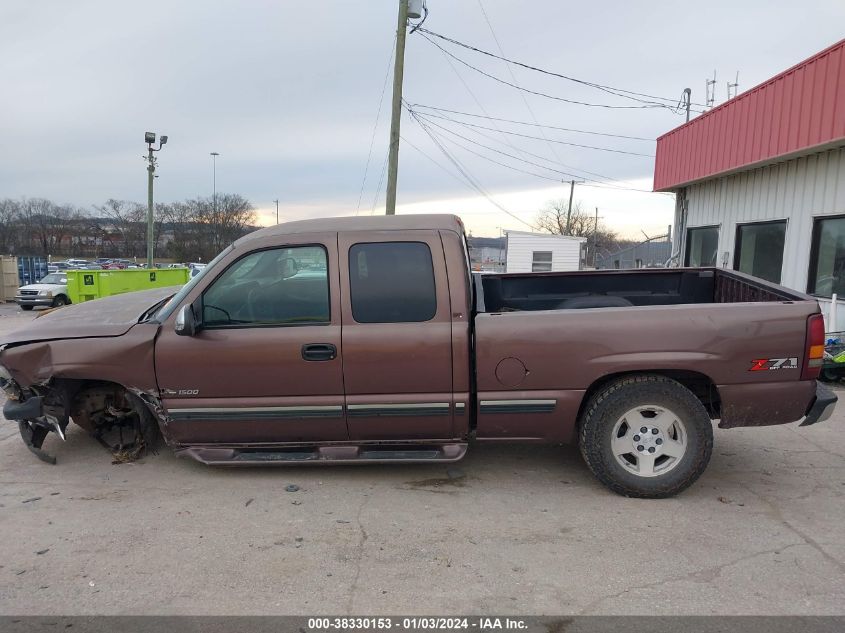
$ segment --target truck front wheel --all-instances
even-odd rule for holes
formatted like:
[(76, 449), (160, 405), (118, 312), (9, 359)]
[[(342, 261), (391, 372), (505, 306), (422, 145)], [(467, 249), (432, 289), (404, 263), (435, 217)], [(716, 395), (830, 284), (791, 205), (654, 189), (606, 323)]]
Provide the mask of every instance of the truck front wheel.
[(690, 486), (704, 471), (711, 457), (713, 442), (712, 423), (705, 408), (692, 392), (676, 381), (661, 375), (638, 375), (619, 379), (605, 386), (591, 398), (581, 421), (579, 441), (581, 451), (587, 465), (600, 482), (615, 492), (624, 496), (646, 498), (662, 498), (675, 495)]

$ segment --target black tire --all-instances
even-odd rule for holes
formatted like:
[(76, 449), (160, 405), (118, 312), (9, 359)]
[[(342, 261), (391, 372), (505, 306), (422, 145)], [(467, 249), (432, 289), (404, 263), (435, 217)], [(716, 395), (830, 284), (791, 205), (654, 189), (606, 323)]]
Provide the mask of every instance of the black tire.
[(52, 306), (53, 308), (65, 306), (71, 302), (63, 295), (58, 295), (53, 299)]
[(20, 305), (21, 309), (25, 311), (31, 311), (33, 308), (33, 306), (29, 305)]
[[(591, 398), (581, 419), (579, 441), (581, 452), (587, 465), (596, 478), (609, 489), (623, 496), (643, 498), (663, 498), (675, 495), (687, 488), (703, 473), (711, 457), (713, 445), (712, 423), (706, 409), (693, 393), (679, 383), (664, 376), (643, 374), (623, 378), (609, 383)], [(686, 446), (683, 454), (668, 472), (647, 477), (640, 475), (621, 465), (611, 448), (614, 428), (623, 415), (639, 405), (656, 405), (670, 409), (684, 426)]]

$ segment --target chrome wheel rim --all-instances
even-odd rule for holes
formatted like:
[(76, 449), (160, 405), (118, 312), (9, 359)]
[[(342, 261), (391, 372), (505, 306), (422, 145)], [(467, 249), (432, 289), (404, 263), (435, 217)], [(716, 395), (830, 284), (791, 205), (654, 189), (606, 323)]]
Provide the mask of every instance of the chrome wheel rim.
[(611, 450), (617, 462), (627, 471), (641, 477), (654, 477), (663, 475), (674, 469), (682, 460), (687, 448), (688, 436), (684, 424), (677, 414), (667, 408), (657, 405), (647, 404), (630, 409), (621, 416), (614, 425), (611, 436)]

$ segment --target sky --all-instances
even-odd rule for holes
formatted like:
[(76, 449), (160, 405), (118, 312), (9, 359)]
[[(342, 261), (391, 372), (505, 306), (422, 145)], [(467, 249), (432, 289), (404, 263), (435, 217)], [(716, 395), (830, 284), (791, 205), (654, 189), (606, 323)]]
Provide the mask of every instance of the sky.
[[(159, 158), (156, 200), (169, 201), (213, 194), (212, 150), (217, 152), (216, 191), (243, 194), (257, 207), (260, 224), (276, 223), (276, 198), (281, 220), (384, 212), (384, 170), (388, 143), (392, 60), (398, 1), (188, 0), (132, 3), (97, 0), (5, 0), (0, 7), (0, 197), (44, 197), (89, 208), (110, 198), (146, 201), (143, 133), (150, 130), (170, 137)], [(515, 66), (418, 31), (407, 37), (403, 96), (423, 122), (403, 113), (397, 213), (444, 212), (458, 213), (475, 235), (495, 236), (503, 229), (528, 230), (547, 201), (569, 196), (569, 180), (576, 179), (575, 201), (625, 237), (662, 235), (672, 220), (673, 196), (651, 192), (656, 137), (683, 123), (683, 115), (665, 107), (656, 108), (589, 85)], [(726, 100), (726, 83), (738, 74), (741, 93), (842, 38), (845, 6), (841, 0), (786, 1), (778, 0), (711, 1), (699, 5), (673, 2), (561, 2), (557, 0), (426, 0), (429, 12), (424, 28), (486, 51), (581, 81), (648, 95), (674, 107), (684, 87), (691, 87), (693, 103), (705, 102), (705, 79), (716, 71), (715, 104)]]

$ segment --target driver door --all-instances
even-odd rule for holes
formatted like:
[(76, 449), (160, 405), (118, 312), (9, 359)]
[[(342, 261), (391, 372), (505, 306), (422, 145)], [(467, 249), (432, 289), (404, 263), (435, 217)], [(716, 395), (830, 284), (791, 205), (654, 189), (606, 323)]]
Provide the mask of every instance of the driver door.
[(163, 326), (155, 350), (156, 374), (173, 439), (182, 444), (213, 443), (225, 444), (303, 442), (348, 439), (344, 406), (344, 393), (341, 360), (341, 322), (338, 285), (336, 233), (320, 240), (271, 246), (246, 252), (236, 250), (217, 265), (221, 272), (186, 296), (186, 301), (202, 307), (202, 328), (193, 336), (177, 336), (171, 318)]

